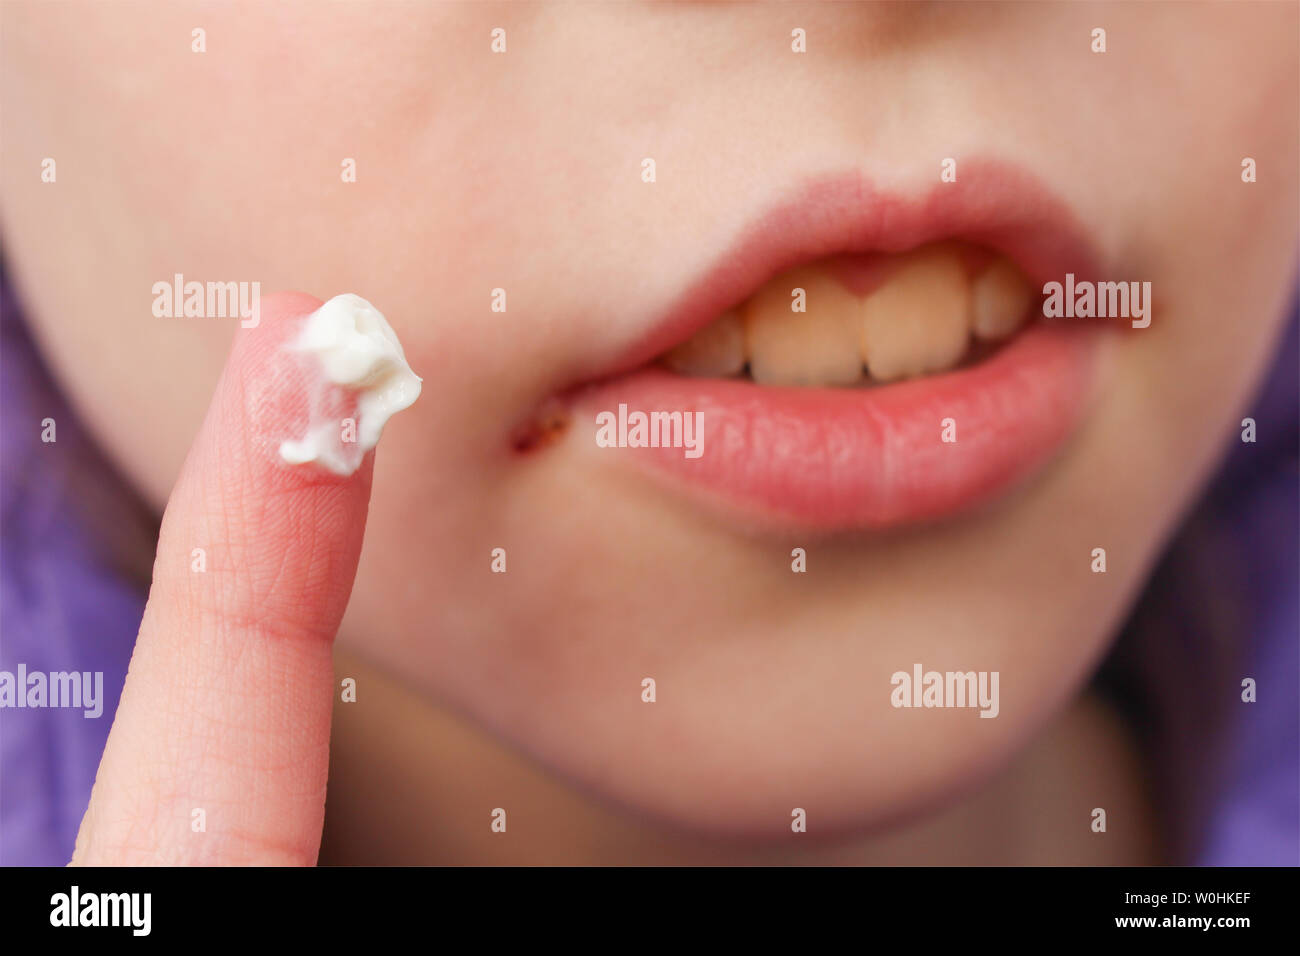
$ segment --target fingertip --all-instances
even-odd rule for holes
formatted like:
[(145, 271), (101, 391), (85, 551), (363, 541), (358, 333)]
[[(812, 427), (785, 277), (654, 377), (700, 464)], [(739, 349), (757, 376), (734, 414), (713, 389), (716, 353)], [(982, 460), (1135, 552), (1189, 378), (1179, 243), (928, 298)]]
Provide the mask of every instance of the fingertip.
[[(294, 346), (306, 322), (323, 304), (314, 296), (290, 292), (264, 296), (258, 323), (239, 330), (206, 418), (170, 499), (160, 536), (160, 556), (167, 552), (184, 579), (180, 584), (194, 615), (262, 619), (284, 629), (307, 630), (332, 640), (347, 603), (360, 553), (372, 483), (373, 452), (356, 445), (358, 391), (327, 382), (315, 358)], [(325, 460), (294, 461), (285, 448), (315, 435), (326, 452)], [(188, 555), (206, 546), (217, 574), (200, 577), (184, 574)]]

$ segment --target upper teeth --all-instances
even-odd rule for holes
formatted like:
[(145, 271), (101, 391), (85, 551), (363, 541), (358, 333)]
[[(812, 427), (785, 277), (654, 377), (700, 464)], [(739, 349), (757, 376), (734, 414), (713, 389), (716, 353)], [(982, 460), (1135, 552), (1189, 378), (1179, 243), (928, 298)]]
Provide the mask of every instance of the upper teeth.
[(745, 337), (751, 375), (756, 383), (769, 385), (852, 385), (863, 378), (863, 369), (857, 341), (856, 300), (842, 284), (824, 270), (805, 269), (788, 273), (759, 290), (744, 306)]
[(1027, 315), (1032, 298), (1032, 290), (1013, 266), (1004, 260), (997, 260), (975, 279), (972, 288), (972, 331), (977, 338), (994, 340), (1007, 336), (1021, 325)]
[(742, 370), (746, 361), (746, 354), (743, 327), (738, 313), (731, 309), (718, 319), (701, 329), (690, 339), (671, 350), (664, 358), (670, 366), (683, 374), (714, 377), (734, 375)]
[(862, 355), (873, 377), (880, 381), (889, 381), (954, 367), (964, 355), (969, 337), (968, 285), (961, 261), (949, 252), (913, 255), (876, 291), (866, 298), (862, 305), (861, 340)]
[(982, 341), (1008, 337), (1028, 319), (1033, 290), (1011, 263), (998, 258), (969, 279), (966, 261), (953, 246), (933, 246), (889, 258), (885, 280), (864, 296), (853, 294), (828, 267), (803, 267), (775, 277), (737, 310), (730, 311), (664, 356), (669, 367), (688, 375), (718, 377), (738, 374), (747, 362), (753, 379), (761, 385), (849, 386), (864, 379), (863, 364), (874, 380), (883, 382), (953, 368), (965, 357), (972, 333)]

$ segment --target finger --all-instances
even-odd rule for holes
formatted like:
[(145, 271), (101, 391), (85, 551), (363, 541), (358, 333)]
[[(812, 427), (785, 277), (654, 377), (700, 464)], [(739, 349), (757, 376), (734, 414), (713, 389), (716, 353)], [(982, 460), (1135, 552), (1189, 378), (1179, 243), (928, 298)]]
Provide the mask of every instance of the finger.
[(353, 475), (339, 476), (314, 464), (289, 466), (279, 456), (280, 441), (300, 436), (325, 393), (331, 408), (355, 407), (355, 394), (324, 382), (318, 368), (287, 346), (320, 302), (303, 294), (265, 296), (258, 326), (240, 330), (207, 415), (169, 500), (162, 523), (151, 589), (120, 703), (77, 840), (73, 864), (312, 864), (317, 857), (323, 820), (333, 679), (331, 647), (355, 577), (370, 492), (371, 455)]

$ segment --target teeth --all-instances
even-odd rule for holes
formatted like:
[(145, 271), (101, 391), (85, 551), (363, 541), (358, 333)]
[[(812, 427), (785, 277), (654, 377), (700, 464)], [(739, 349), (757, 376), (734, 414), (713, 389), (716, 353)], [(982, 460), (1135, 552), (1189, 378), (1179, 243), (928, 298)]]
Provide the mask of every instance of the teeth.
[[(756, 293), (744, 307), (745, 338), (752, 379), (759, 384), (779, 386), (841, 386), (855, 384), (863, 378), (862, 364), (857, 345), (856, 321), (857, 299), (825, 270), (801, 269), (778, 276)], [(804, 290), (805, 312), (792, 312), (792, 292), (796, 287)]]
[(951, 251), (923, 250), (903, 257), (897, 269), (883, 285), (865, 299), (861, 306), (861, 353), (873, 378), (885, 382), (950, 368), (958, 364), (965, 353), (969, 338), (968, 309), (969, 289), (961, 259)]
[(733, 310), (701, 329), (689, 340), (675, 347), (664, 356), (665, 363), (675, 371), (685, 375), (704, 377), (726, 377), (738, 374), (743, 369), (746, 359), (743, 327), (739, 314)]
[[(750, 376), (759, 384), (777, 386), (851, 386), (866, 379), (862, 364), (875, 382), (887, 382), (951, 369), (962, 362), (973, 338), (992, 343), (1009, 337), (1031, 318), (1034, 289), (1011, 262), (997, 258), (968, 279), (970, 256), (953, 243), (943, 243), (876, 260), (875, 288), (863, 298), (838, 264), (828, 263), (794, 269), (770, 281), (753, 296), (662, 356), (663, 364), (681, 374), (700, 377), (727, 377), (742, 374), (748, 361)], [(795, 288), (803, 289), (804, 312), (791, 311)]]
[(975, 336), (983, 340), (995, 340), (1005, 338), (1018, 329), (1028, 318), (1032, 295), (1031, 286), (1007, 260), (998, 260), (975, 279), (972, 288), (972, 330)]

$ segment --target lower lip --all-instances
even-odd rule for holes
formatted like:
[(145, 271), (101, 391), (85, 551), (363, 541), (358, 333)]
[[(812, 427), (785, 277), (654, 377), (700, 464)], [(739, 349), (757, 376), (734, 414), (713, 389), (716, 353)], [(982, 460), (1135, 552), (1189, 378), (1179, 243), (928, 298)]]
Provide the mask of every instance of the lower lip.
[(657, 368), (645, 369), (587, 388), (573, 398), (576, 422), (588, 422), (595, 433), (595, 415), (626, 403), (629, 412), (702, 412), (702, 454), (689, 459), (681, 447), (597, 449), (601, 454), (623, 456), (677, 487), (700, 494), (725, 508), (817, 530), (881, 529), (939, 518), (970, 509), (1009, 490), (1043, 466), (1076, 432), (1091, 386), (1097, 330), (1035, 325), (979, 364), (957, 371), (884, 386), (852, 389), (764, 387), (748, 381), (681, 377)]

